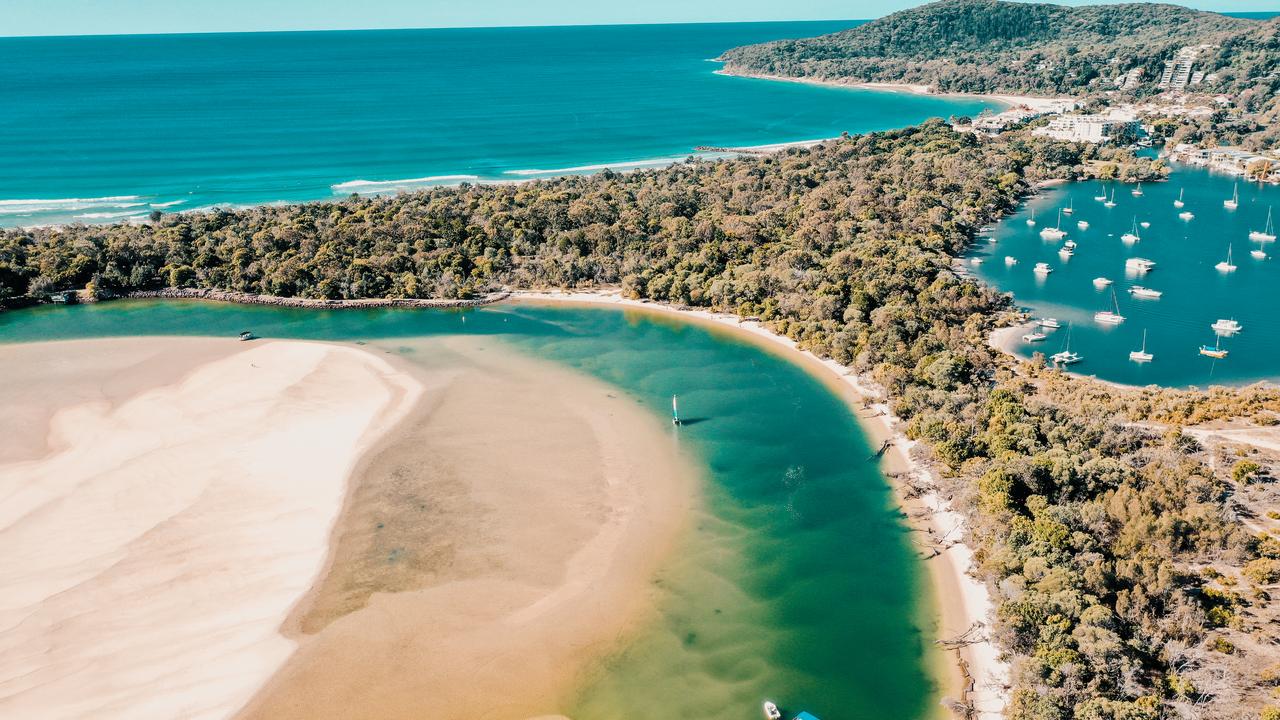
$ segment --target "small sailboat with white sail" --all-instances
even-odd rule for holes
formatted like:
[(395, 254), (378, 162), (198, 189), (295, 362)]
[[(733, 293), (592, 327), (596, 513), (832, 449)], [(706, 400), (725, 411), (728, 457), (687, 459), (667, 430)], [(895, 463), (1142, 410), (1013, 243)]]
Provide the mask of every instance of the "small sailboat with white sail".
[(1069, 365), (1081, 362), (1084, 358), (1078, 353), (1071, 351), (1070, 345), (1072, 330), (1069, 324), (1063, 349), (1051, 356), (1051, 361), (1057, 365)]
[(1175, 208), (1182, 208), (1185, 204), (1183, 199), (1185, 190), (1185, 188), (1182, 188), (1178, 197), (1173, 203)]
[(1260, 260), (1265, 260), (1268, 256), (1266, 252), (1260, 249), (1255, 249), (1250, 251), (1250, 255), (1254, 258)]
[(1223, 207), (1230, 210), (1234, 210), (1238, 208), (1238, 183), (1236, 183), (1234, 187), (1232, 198), (1223, 201)]
[(1067, 233), (1061, 229), (1062, 209), (1059, 212), (1057, 225), (1052, 228), (1046, 227), (1040, 231), (1040, 236), (1046, 240), (1059, 240), (1066, 236)]
[(1131, 361), (1143, 363), (1152, 361), (1154, 358), (1153, 354), (1148, 352), (1146, 348), (1147, 342), (1147, 330), (1144, 328), (1142, 346), (1140, 350), (1132, 351), (1128, 354)]
[(1140, 239), (1138, 232), (1138, 224), (1137, 224), (1136, 215), (1133, 220), (1133, 224), (1130, 232), (1123, 234), (1121, 237), (1122, 242), (1129, 244), (1137, 243)]
[(1234, 272), (1238, 267), (1232, 262), (1232, 246), (1229, 245), (1227, 256), (1225, 260), (1216, 264), (1215, 267), (1219, 272)]
[(1063, 213), (1069, 216), (1074, 213), (1074, 199), (1070, 199), (1067, 207), (1062, 209)]
[(1104, 206), (1108, 208), (1112, 208), (1116, 207), (1115, 196), (1115, 191), (1113, 187), (1110, 197), (1104, 201)]
[(1145, 194), (1142, 189), (1141, 182), (1139, 181), (1136, 187), (1130, 193), (1135, 197), (1141, 197)]
[(1026, 220), (1026, 224), (1031, 227), (1034, 227), (1036, 224), (1035, 213), (1035, 209), (1032, 207), (1030, 216)]
[(1254, 230), (1249, 233), (1249, 239), (1253, 241), (1262, 242), (1272, 242), (1277, 239), (1272, 216), (1272, 208), (1269, 207), (1265, 226), (1263, 231)]
[(1125, 317), (1119, 313), (1118, 299), (1113, 288), (1111, 292), (1112, 303), (1111, 308), (1095, 313), (1094, 318), (1095, 321), (1104, 324), (1117, 325), (1125, 322)]
[(1094, 200), (1098, 202), (1104, 202), (1108, 200), (1108, 195), (1105, 186), (1102, 189), (1102, 193), (1093, 197)]

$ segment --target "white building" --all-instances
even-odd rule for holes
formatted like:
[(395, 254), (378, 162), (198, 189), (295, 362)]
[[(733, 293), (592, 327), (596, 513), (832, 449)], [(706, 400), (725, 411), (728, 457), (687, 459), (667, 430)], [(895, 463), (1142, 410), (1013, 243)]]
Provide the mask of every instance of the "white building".
[(1033, 131), (1034, 135), (1043, 136), (1061, 140), (1103, 143), (1118, 139), (1126, 139), (1136, 137), (1140, 129), (1138, 121), (1131, 116), (1119, 115), (1064, 115), (1052, 119), (1049, 124)]

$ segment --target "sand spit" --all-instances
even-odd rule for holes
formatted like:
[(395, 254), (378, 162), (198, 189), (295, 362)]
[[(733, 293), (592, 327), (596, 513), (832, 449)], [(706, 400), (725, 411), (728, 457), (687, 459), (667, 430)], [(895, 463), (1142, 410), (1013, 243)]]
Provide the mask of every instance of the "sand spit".
[[(223, 718), (236, 711), (292, 653), (296, 644), (279, 633), (281, 624), (323, 567), (333, 523), (342, 506), (349, 472), (361, 452), (395, 424), (417, 399), (417, 383), (371, 353), (325, 344), (164, 338), (82, 341), (0, 346), (0, 375), (21, 380), (0, 389), (6, 410), (0, 422), (0, 629), (0, 716), (21, 718)], [(24, 426), (35, 420), (40, 434)]]
[(385, 347), (425, 372), (424, 402), (357, 469), (347, 507), (334, 533), (332, 561), (322, 581), (291, 618), (285, 630), (300, 641), (299, 651), (240, 716), (267, 719), (519, 718), (563, 714), (582, 677), (651, 615), (654, 574), (677, 540), (693, 500), (694, 470), (683, 462), (666, 423), (607, 385), (552, 365), (522, 357), (492, 337), (455, 337), (398, 341)]
[(669, 314), (692, 321), (730, 329), (787, 355), (857, 401), (853, 409), (873, 442), (892, 441), (883, 463), (886, 474), (908, 478), (925, 490), (917, 494), (899, 480), (892, 483), (912, 528), (926, 534), (920, 544), (928, 546), (927, 563), (939, 607), (938, 640), (948, 640), (964, 635), (968, 643), (958, 650), (958, 661), (950, 669), (952, 692), (965, 695), (974, 708), (976, 720), (1000, 720), (1008, 701), (1010, 669), (984, 629), (990, 626), (993, 604), (985, 585), (969, 572), (974, 566), (973, 550), (964, 543), (964, 519), (936, 492), (931, 469), (911, 455), (915, 442), (904, 437), (898, 420), (884, 402), (862, 403), (881, 396), (870, 382), (837, 363), (797, 348), (793, 340), (773, 333), (758, 322), (746, 321), (734, 315), (696, 310), (683, 310), (661, 304), (624, 299), (616, 290), (592, 292), (513, 292), (510, 302), (560, 302), (596, 304)]

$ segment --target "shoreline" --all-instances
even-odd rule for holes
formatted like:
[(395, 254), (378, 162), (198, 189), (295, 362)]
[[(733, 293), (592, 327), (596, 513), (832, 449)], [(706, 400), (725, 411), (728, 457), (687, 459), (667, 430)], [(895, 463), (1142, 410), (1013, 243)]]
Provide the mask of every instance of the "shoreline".
[(787, 76), (758, 73), (741, 72), (727, 66), (714, 72), (723, 76), (786, 82), (836, 88), (868, 90), (957, 99), (964, 98), (995, 101), (1010, 107), (1024, 105), (1033, 109), (1053, 108), (1065, 101), (1074, 101), (1074, 99), (1063, 97), (1058, 98), (999, 93), (991, 94), (955, 92), (936, 92), (931, 86), (918, 84), (875, 82), (854, 82), (821, 78)]
[[(874, 446), (889, 442), (881, 470), (893, 492), (909, 531), (926, 535), (928, 552), (920, 555), (928, 572), (939, 630), (935, 645), (946, 649), (946, 641), (963, 637), (966, 642), (957, 648), (947, 648), (944, 652), (957, 658), (946, 667), (946, 683), (938, 700), (946, 702), (948, 693), (958, 692), (963, 700), (972, 704), (975, 720), (999, 720), (1008, 704), (1010, 666), (1001, 659), (1001, 651), (982, 633), (995, 607), (984, 584), (969, 574), (974, 562), (972, 549), (956, 537), (964, 532), (964, 519), (937, 490), (933, 470), (910, 453), (917, 441), (908, 440), (898, 428), (899, 422), (874, 386), (844, 366), (799, 348), (793, 340), (774, 333), (757, 321), (750, 321), (731, 314), (625, 299), (616, 291), (512, 291), (505, 303), (585, 304), (653, 312), (732, 332), (766, 349), (780, 352), (841, 393)], [(980, 642), (973, 637), (974, 632), (984, 636)]]

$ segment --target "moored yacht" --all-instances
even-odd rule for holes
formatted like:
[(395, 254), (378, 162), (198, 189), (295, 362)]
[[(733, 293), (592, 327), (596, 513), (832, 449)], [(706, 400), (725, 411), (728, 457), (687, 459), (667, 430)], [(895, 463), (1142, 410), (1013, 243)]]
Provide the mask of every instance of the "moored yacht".
[(1055, 329), (1062, 327), (1060, 321), (1054, 318), (1042, 318), (1035, 322), (1040, 327)]
[(1129, 244), (1135, 243), (1140, 240), (1136, 218), (1135, 215), (1130, 232), (1123, 234), (1121, 237), (1122, 242)]
[(1136, 362), (1149, 362), (1153, 360), (1154, 355), (1146, 351), (1147, 332), (1144, 328), (1142, 346), (1140, 350), (1129, 352), (1129, 360)]
[(1081, 230), (1085, 230), (1089, 228), (1089, 221), (1081, 220), (1077, 222), (1077, 227)]
[(1217, 359), (1221, 359), (1227, 357), (1228, 351), (1220, 348), (1220, 337), (1215, 341), (1215, 345), (1211, 347), (1207, 345), (1201, 345), (1199, 349), (1199, 354)]
[(1150, 226), (1150, 222), (1146, 221), (1144, 221), (1140, 223), (1140, 225), (1143, 229), (1148, 229)]
[(1234, 210), (1238, 208), (1238, 183), (1236, 183), (1233, 192), (1232, 198), (1223, 201), (1223, 207), (1230, 210)]
[(1040, 235), (1043, 239), (1050, 240), (1058, 240), (1066, 236), (1067, 233), (1061, 229), (1061, 223), (1062, 211), (1060, 208), (1059, 213), (1057, 226), (1050, 228), (1046, 227), (1040, 231)]
[(1174, 208), (1182, 208), (1185, 204), (1183, 200), (1185, 189), (1180, 189), (1180, 193), (1177, 199), (1173, 202)]
[(1114, 289), (1112, 291), (1112, 308), (1095, 313), (1094, 320), (1099, 323), (1117, 325), (1125, 322), (1125, 317), (1119, 313), (1118, 301)]
[(1004, 261), (1007, 266), (1013, 266), (1018, 264), (1017, 258), (1010, 256), (1005, 256)]
[(1142, 273), (1148, 272), (1154, 268), (1156, 264), (1154, 261), (1145, 258), (1137, 257), (1126, 259), (1125, 266), (1127, 270), (1131, 270)]
[(1043, 262), (1040, 262), (1035, 265), (1034, 269), (1034, 273), (1042, 275), (1046, 275), (1052, 272), (1052, 268), (1048, 264)]
[(1031, 343), (1043, 341), (1048, 337), (1045, 333), (1033, 330), (1034, 331), (1024, 334), (1021, 338), (1024, 342)]
[(1266, 259), (1268, 256), (1263, 250), (1259, 249), (1253, 249), (1250, 253), (1253, 258), (1261, 260)]
[(1242, 331), (1243, 327), (1239, 322), (1234, 319), (1219, 319), (1210, 326), (1218, 335), (1233, 335)]
[(1108, 208), (1112, 208), (1117, 207), (1114, 198), (1115, 192), (1113, 187), (1110, 198), (1109, 198), (1104, 201), (1104, 206)]
[(1129, 293), (1138, 298), (1158, 299), (1162, 296), (1162, 292), (1141, 286), (1134, 286), (1129, 289)]
[(1193, 220), (1195, 216), (1192, 212), (1188, 211), (1184, 211), (1179, 213), (1178, 217), (1184, 221), (1188, 221)]
[(1082, 356), (1077, 353), (1070, 350), (1071, 330), (1069, 325), (1063, 350), (1051, 356), (1051, 361), (1058, 365), (1068, 365), (1078, 363), (1082, 361)]
[(1135, 197), (1140, 197), (1144, 195), (1144, 193), (1141, 186), (1141, 182), (1139, 181), (1136, 187), (1130, 192)]
[(1074, 213), (1073, 200), (1074, 199), (1070, 199), (1067, 207), (1062, 209), (1062, 212), (1067, 215), (1071, 215)]
[(766, 720), (781, 720), (782, 716), (781, 712), (777, 705), (771, 701), (764, 701), (763, 706), (763, 713)]
[(1108, 278), (1102, 276), (1094, 278), (1093, 282), (1094, 286), (1100, 288), (1104, 288), (1111, 285), (1113, 281)]
[(1233, 272), (1238, 268), (1232, 261), (1232, 248), (1229, 244), (1227, 259), (1214, 265), (1216, 269), (1221, 272)]
[(1026, 224), (1033, 227), (1036, 225), (1035, 214), (1035, 209), (1031, 209), (1031, 215), (1026, 220)]
[(1262, 242), (1271, 242), (1277, 239), (1275, 232), (1272, 215), (1272, 208), (1269, 207), (1267, 218), (1264, 230), (1260, 231), (1255, 230), (1249, 233), (1249, 239), (1253, 241)]

